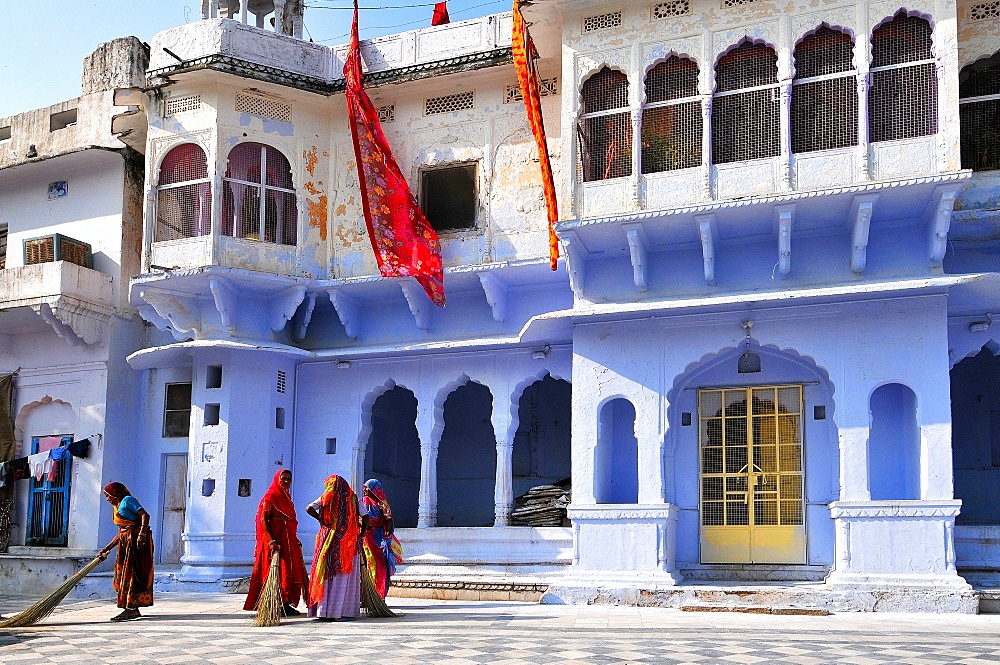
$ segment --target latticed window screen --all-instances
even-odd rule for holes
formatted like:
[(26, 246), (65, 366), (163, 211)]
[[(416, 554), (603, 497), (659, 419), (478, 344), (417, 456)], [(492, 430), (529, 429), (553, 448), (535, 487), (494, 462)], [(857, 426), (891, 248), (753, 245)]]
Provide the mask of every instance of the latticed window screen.
[(853, 41), (850, 35), (824, 26), (801, 40), (794, 50), (796, 71), (791, 100), (792, 151), (798, 153), (857, 145), (858, 100), (853, 63)]
[(586, 33), (598, 30), (620, 26), (622, 22), (622, 15), (620, 11), (606, 14), (584, 18), (583, 23), (583, 32)]
[(876, 29), (872, 36), (872, 53), (871, 85), (868, 102), (870, 140), (874, 142), (910, 138), (937, 133), (938, 81), (932, 46), (932, 28), (925, 19), (900, 13), (895, 18)]
[(762, 388), (700, 391), (699, 398), (702, 526), (795, 526), (803, 524), (803, 478), (801, 422), (801, 386), (781, 386)]
[(211, 228), (211, 186), (208, 178), (207, 161), (204, 150), (196, 144), (186, 143), (171, 149), (161, 162), (157, 199), (157, 220), (153, 239), (157, 242), (208, 235)]
[(235, 102), (235, 112), (250, 114), (286, 122), (291, 120), (291, 105), (281, 100), (253, 91), (245, 91), (237, 94)]
[(991, 18), (1000, 18), (1000, 0), (994, 0), (996, 1), (975, 4), (970, 9), (970, 18), (975, 21), (984, 20)]
[(653, 173), (699, 166), (702, 160), (702, 128), (701, 102), (698, 98), (698, 67), (694, 60), (673, 56), (657, 65), (647, 73), (645, 83), (646, 104), (643, 110), (641, 141), (642, 150), (641, 157), (642, 173)]
[(605, 66), (584, 83), (581, 93), (581, 115), (578, 130), (583, 181), (594, 181), (629, 176), (632, 172), (632, 129), (628, 104), (628, 80), (625, 74)]
[(289, 162), (283, 154), (273, 147), (258, 143), (249, 142), (239, 144), (229, 153), (227, 170), (224, 179), (224, 188), (222, 234), (236, 237), (293, 246), (297, 240), (297, 209)]
[(716, 89), (712, 109), (712, 159), (717, 164), (771, 157), (780, 155), (780, 99), (777, 84), (777, 55), (770, 46), (745, 41), (720, 59), (716, 67)]
[(395, 120), (395, 109), (394, 105), (388, 105), (377, 108), (377, 115), (378, 119), (381, 123), (394, 122)]
[(199, 109), (201, 104), (201, 99), (200, 95), (191, 95), (180, 97), (167, 99), (164, 104), (164, 116), (172, 116), (178, 113)]
[(961, 69), (959, 80), (962, 168), (978, 170), (1000, 170), (1000, 50), (991, 57), (981, 59)]
[(461, 110), (469, 110), (474, 108), (474, 91), (467, 91), (465, 92), (439, 97), (429, 98), (425, 100), (424, 111), (424, 115), (431, 115), (443, 113), (448, 113)]
[(666, 2), (659, 2), (653, 6), (652, 15), (654, 19), (661, 19), (670, 17), (688, 15), (691, 11), (690, 0), (673, 0)]

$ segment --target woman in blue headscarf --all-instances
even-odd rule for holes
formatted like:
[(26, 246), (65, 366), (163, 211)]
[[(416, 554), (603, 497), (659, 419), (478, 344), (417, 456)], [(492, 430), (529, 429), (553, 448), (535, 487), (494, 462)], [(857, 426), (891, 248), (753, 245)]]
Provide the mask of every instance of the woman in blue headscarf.
[(401, 545), (395, 535), (391, 509), (380, 481), (376, 479), (369, 479), (364, 484), (364, 493), (362, 501), (362, 513), (367, 512), (368, 519), (363, 541), (365, 559), (376, 590), (384, 598), (388, 593), (391, 577), (395, 572), (397, 563), (402, 562), (402, 550)]

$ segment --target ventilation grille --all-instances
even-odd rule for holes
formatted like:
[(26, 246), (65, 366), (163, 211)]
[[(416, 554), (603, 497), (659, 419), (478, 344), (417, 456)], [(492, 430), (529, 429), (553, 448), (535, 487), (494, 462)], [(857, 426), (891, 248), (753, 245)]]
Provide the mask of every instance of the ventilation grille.
[(975, 21), (984, 20), (992, 18), (1000, 18), (1000, 1), (994, 1), (977, 4), (972, 6), (970, 12), (971, 20)]
[[(554, 77), (540, 80), (540, 96), (544, 97), (558, 94), (558, 78)], [(519, 84), (513, 84), (505, 86), (504, 103), (507, 104), (522, 102), (523, 98)]]
[(26, 265), (30, 265), (58, 261), (64, 261), (84, 267), (92, 267), (91, 245), (60, 234), (54, 234), (49, 236), (26, 240), (24, 242), (24, 256)]
[(673, 0), (669, 2), (662, 2), (654, 5), (652, 13), (653, 19), (662, 19), (672, 17), (687, 15), (691, 13), (690, 0)]
[(583, 20), (583, 33), (589, 33), (599, 30), (621, 26), (622, 22), (622, 16), (620, 11), (601, 15), (588, 17)]
[(395, 120), (395, 109), (394, 105), (388, 105), (377, 108), (377, 115), (378, 119), (381, 123), (394, 122)]
[(172, 116), (182, 112), (196, 110), (200, 108), (201, 103), (201, 99), (200, 95), (192, 95), (182, 97), (167, 99), (165, 102), (164, 116)]
[(282, 394), (286, 392), (286, 372), (282, 370), (277, 370), (276, 388), (276, 392)]
[(450, 95), (426, 99), (424, 106), (424, 115), (431, 115), (444, 113), (448, 113), (461, 110), (468, 110), (474, 108), (474, 95), (473, 91), (469, 91)]
[(236, 95), (235, 111), (239, 113), (245, 113), (285, 122), (291, 121), (290, 115), (291, 107), (288, 103), (259, 94), (253, 93), (241, 92)]
[(723, 0), (723, 7), (735, 7), (753, 3), (757, 2), (759, 0)]

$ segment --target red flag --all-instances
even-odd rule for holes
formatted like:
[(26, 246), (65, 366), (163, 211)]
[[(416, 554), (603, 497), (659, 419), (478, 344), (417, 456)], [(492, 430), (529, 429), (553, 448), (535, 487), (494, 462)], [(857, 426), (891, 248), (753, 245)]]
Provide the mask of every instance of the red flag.
[(528, 117), (529, 125), (537, 145), (548, 225), (550, 264), (551, 270), (556, 270), (559, 253), (558, 239), (555, 233), (554, 226), (558, 220), (557, 201), (553, 176), (547, 148), (547, 143), (542, 116), (539, 87), (540, 83), (534, 64), (534, 47), (531, 43), (519, 5), (521, 0), (514, 0), (513, 15), (512, 49), (514, 64)]
[(437, 2), (435, 5), (432, 20), (432, 26), (435, 26), (449, 23), (450, 19), (447, 8), (447, 2)]
[(362, 86), (362, 73), (358, 34), (358, 1), (354, 0), (354, 18), (348, 53), (344, 69), (346, 86), (345, 93), (353, 138), (364, 214), (369, 234), (381, 274), (386, 277), (413, 276), (436, 305), (444, 306), (445, 300), (439, 240), (414, 198), (393, 157), (377, 116), (377, 112)]

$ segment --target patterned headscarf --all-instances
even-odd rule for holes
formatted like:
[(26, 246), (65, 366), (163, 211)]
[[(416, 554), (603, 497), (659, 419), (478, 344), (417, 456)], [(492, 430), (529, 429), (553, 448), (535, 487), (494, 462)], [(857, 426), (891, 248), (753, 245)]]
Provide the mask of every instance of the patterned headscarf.
[(360, 528), (357, 496), (345, 479), (337, 475), (331, 475), (324, 482), (324, 492), (319, 501), (318, 516), (320, 527), (316, 537), (316, 546), (314, 552), (310, 585), (310, 600), (314, 603), (322, 599), (325, 580), (339, 574), (348, 574), (352, 572), (354, 559), (357, 551)]
[(366, 481), (364, 484), (365, 489), (364, 502), (366, 506), (373, 506), (379, 510), (386, 519), (392, 519), (392, 515), (391, 508), (386, 496), (382, 485), (379, 480), (373, 478)]
[(128, 489), (122, 484), (118, 482), (111, 482), (103, 490), (105, 494), (114, 498), (124, 498), (131, 495)]

